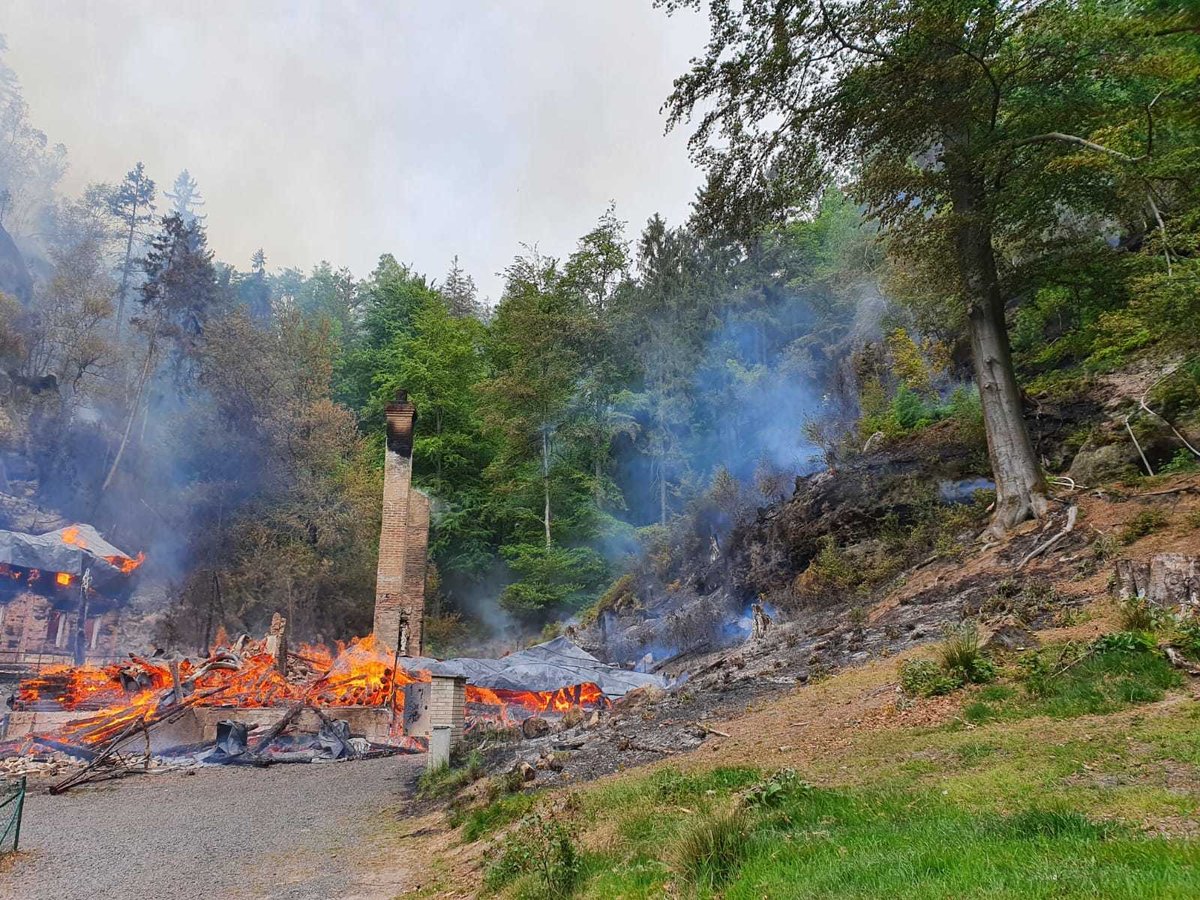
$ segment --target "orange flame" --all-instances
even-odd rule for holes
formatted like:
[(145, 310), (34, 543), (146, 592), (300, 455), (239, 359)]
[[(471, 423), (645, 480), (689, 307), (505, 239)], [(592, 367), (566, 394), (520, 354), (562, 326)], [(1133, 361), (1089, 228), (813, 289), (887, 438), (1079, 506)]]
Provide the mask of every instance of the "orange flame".
[[(362, 706), (404, 708), (403, 685), (429, 681), (429, 673), (393, 670), (394, 653), (369, 636), (332, 649), (303, 643), (294, 655), (315, 672), (302, 681), (290, 680), (279, 671), (275, 657), (267, 651), (265, 641), (248, 642), (238, 655), (223, 647), (199, 664), (184, 659), (179, 665), (179, 678), (192, 689), (185, 702), (198, 706), (256, 708), (307, 702), (318, 707)], [(49, 704), (65, 710), (97, 709), (96, 713), (60, 729), (64, 737), (92, 747), (110, 739), (140, 716), (149, 716), (175, 705), (171, 668), (161, 660), (131, 657), (127, 663), (97, 667), (56, 667), (20, 683), (16, 700), (22, 708), (45, 708)], [(522, 709), (526, 715), (562, 714), (570, 709), (608, 706), (607, 699), (596, 684), (587, 683), (547, 692), (493, 690), (473, 685), (466, 686), (466, 699), (480, 719), (509, 723), (509, 710)]]
[(73, 577), (70, 574), (62, 572), (58, 572), (55, 577), (56, 583), (62, 586), (70, 586)]
[[(103, 558), (123, 574), (129, 574), (145, 562), (145, 553), (140, 551), (134, 559), (123, 555), (108, 556)], [(84, 549), (88, 548), (87, 542), (80, 537), (80, 528), (75, 525), (64, 529), (61, 536), (64, 543)]]

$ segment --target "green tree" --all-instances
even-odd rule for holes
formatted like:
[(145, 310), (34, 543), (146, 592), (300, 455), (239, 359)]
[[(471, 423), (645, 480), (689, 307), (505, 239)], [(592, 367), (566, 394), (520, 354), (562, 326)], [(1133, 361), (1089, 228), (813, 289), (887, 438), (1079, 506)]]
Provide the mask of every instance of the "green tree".
[[(367, 428), (382, 428), (382, 407), (371, 408), (371, 402), (376, 388), (375, 375), (386, 367), (386, 358), (397, 340), (412, 333), (412, 319), (416, 312), (438, 295), (424, 277), (416, 273), (408, 266), (400, 264), (391, 254), (384, 254), (369, 279), (360, 286), (362, 321), (354, 327), (355, 337), (348, 351), (339, 359), (335, 379), (338, 397), (355, 411), (372, 413), (364, 423)], [(344, 296), (339, 285), (334, 285), (334, 303), (340, 302)]]
[(145, 173), (144, 164), (140, 161), (127, 174), (112, 194), (109, 201), (110, 212), (119, 223), (125, 237), (125, 247), (121, 269), (121, 278), (117, 293), (116, 332), (119, 337), (124, 324), (125, 305), (134, 264), (134, 245), (143, 228), (153, 220), (155, 184)]
[[(978, 2), (974, 0), (911, 0), (882, 4), (862, 0), (735, 3), (717, 0), (709, 7), (712, 26), (708, 49), (677, 82), (668, 103), (672, 126), (702, 109), (691, 147), (711, 176), (705, 201), (716, 217), (744, 230), (793, 212), (837, 173), (850, 171), (852, 192), (888, 231), (898, 251), (915, 247), (938, 256), (952, 277), (951, 293), (964, 310), (998, 494), (991, 530), (996, 534), (1046, 510), (1045, 483), (1026, 428), (1008, 342), (998, 250), (1008, 236), (1060, 222), (1064, 202), (1095, 195), (1095, 171), (1062, 172), (1061, 159), (1080, 150), (1113, 156), (1090, 135), (1112, 122), (1115, 107), (1138, 105), (1111, 76), (1158, 52), (1155, 34), (1122, 2)], [(690, 0), (664, 0), (668, 9), (698, 5)]]
[(484, 311), (478, 299), (478, 292), (472, 276), (463, 270), (459, 263), (459, 258), (455, 254), (450, 269), (438, 290), (454, 315), (461, 317), (480, 317)]

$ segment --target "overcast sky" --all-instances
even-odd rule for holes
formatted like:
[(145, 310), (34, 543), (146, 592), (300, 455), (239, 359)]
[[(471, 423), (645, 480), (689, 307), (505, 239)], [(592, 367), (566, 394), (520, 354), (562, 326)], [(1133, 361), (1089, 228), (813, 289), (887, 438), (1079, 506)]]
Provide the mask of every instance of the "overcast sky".
[(499, 296), (499, 273), (525, 241), (552, 255), (566, 255), (612, 199), (633, 236), (655, 210), (678, 223), (700, 182), (686, 155), (684, 132), (664, 136), (660, 107), (674, 77), (702, 47), (706, 23), (696, 15), (668, 17), (648, 0), (278, 0), (102, 0), (4, 0), (0, 23), (36, 125), (68, 148), (71, 167), (63, 187), (73, 193), (91, 181), (116, 181), (140, 158), (162, 189), (186, 166), (200, 185), (211, 243), (219, 258), (246, 268), (253, 250), (264, 247), (270, 267), (309, 267), (323, 259), (366, 275), (384, 251), (440, 280), (455, 253), (486, 295)]

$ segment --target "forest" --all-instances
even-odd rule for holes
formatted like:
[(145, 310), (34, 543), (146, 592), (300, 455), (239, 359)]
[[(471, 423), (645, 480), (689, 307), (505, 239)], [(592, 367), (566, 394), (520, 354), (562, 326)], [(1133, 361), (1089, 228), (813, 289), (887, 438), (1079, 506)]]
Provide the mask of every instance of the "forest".
[[(343, 639), (369, 630), (379, 516), (384, 405), (402, 388), (418, 407), (414, 478), (434, 501), (427, 649), (436, 654), (499, 634), (530, 635), (573, 619), (646, 555), (678, 553), (696, 533), (718, 545), (737, 519), (789, 495), (796, 477), (840, 465), (924, 430), (952, 429), (972, 446), (977, 472), (995, 486), (991, 537), (1046, 513), (1048, 487), (1071, 463), (1039, 457), (1025, 421), (1041, 402), (1083, 397), (1101, 374), (1170, 360), (1174, 378), (1157, 386), (1150, 406), (1175, 428), (1200, 406), (1200, 17), (1170, 0), (875, 4), (712, 0), (707, 7), (712, 34), (665, 103), (670, 127), (686, 130), (705, 180), (686, 221), (624, 222), (618, 200), (558, 259), (514, 238), (501, 296), (486, 302), (455, 258), (442, 273), (418, 271), (399, 246), (365, 274), (322, 260), (307, 270), (273, 268), (261, 251), (247, 261), (218, 261), (208, 246), (202, 187), (191, 174), (151, 172), (140, 162), (73, 197), (60, 189), (69, 151), (38, 129), (16, 71), (0, 66), (0, 362), (4, 490), (98, 527), (115, 543), (148, 552), (147, 574), (164, 585), (159, 640), (202, 647), (217, 629), (258, 630), (280, 609), (306, 638)], [(1181, 471), (1197, 466), (1194, 444), (1141, 432), (1139, 469)], [(1093, 437), (1086, 427), (1071, 437), (1077, 451)], [(667, 12), (699, 3), (661, 0)]]

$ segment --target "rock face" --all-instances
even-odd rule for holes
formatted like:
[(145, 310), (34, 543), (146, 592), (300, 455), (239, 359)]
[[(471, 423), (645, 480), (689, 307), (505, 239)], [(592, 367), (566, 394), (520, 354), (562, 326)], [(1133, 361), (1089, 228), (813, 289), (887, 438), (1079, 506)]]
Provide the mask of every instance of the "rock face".
[(32, 301), (33, 291), (32, 277), (20, 252), (8, 232), (0, 225), (0, 291), (15, 297), (23, 304), (27, 305)]
[(1090, 442), (1080, 449), (1073, 460), (1069, 474), (1078, 484), (1089, 486), (1120, 478), (1137, 472), (1139, 464), (1137, 451), (1132, 442), (1127, 439), (1122, 443), (1112, 443), (1101, 446), (1093, 446)]

